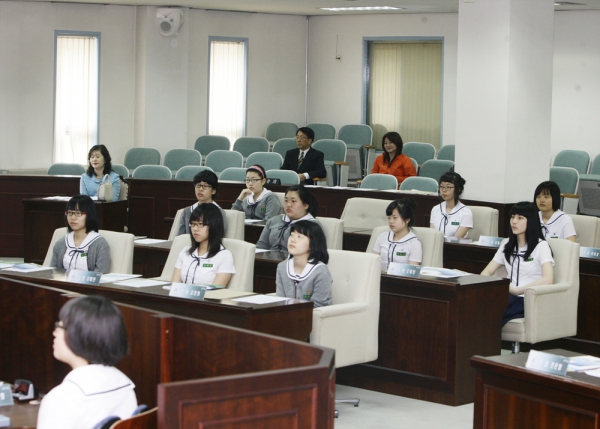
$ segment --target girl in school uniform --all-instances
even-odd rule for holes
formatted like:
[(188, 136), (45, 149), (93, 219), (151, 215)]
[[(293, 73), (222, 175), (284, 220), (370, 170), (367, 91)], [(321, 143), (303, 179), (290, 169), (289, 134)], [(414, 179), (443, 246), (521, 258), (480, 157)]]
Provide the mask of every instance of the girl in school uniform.
[(576, 242), (577, 234), (572, 220), (570, 216), (560, 210), (560, 190), (557, 184), (551, 181), (544, 181), (536, 189), (534, 195), (534, 200), (539, 210), (539, 218), (542, 229), (542, 233), (545, 238), (561, 238)]
[(279, 214), (281, 210), (281, 204), (278, 197), (272, 192), (264, 188), (267, 179), (265, 169), (259, 165), (254, 165), (247, 168), (245, 181), (247, 188), (242, 191), (232, 207), (233, 210), (244, 211), (246, 219), (256, 219), (267, 220)]
[(51, 266), (67, 270), (81, 270), (108, 273), (110, 264), (110, 249), (108, 243), (98, 232), (98, 220), (95, 205), (89, 196), (79, 195), (70, 199), (66, 206), (65, 219), (69, 233), (62, 239), (57, 241), (53, 248)]
[(327, 265), (329, 257), (327, 250), (325, 237), (322, 228), (315, 222), (303, 220), (290, 225), (291, 232), (288, 241), (289, 258), (278, 264), (276, 278), (276, 295), (286, 297), (313, 301), (315, 307), (330, 305), (332, 300), (331, 293), (333, 281)]
[(422, 246), (417, 236), (410, 230), (414, 222), (414, 211), (416, 204), (412, 198), (407, 197), (402, 199), (396, 200), (389, 204), (386, 210), (390, 231), (380, 234), (372, 250), (375, 253), (381, 255), (382, 261), (382, 270), (387, 270), (389, 263), (394, 262), (420, 265), (422, 258)]
[(210, 284), (226, 286), (235, 272), (233, 257), (232, 253), (221, 244), (224, 233), (223, 218), (218, 207), (210, 203), (203, 203), (198, 205), (191, 214), (190, 221), (190, 229), (191, 245), (184, 248), (180, 253), (176, 263), (171, 282), (186, 283), (204, 285)]
[(56, 359), (69, 365), (72, 369), (61, 384), (52, 389), (41, 401), (37, 423), (37, 429), (90, 429), (108, 416), (117, 416), (123, 419), (131, 417), (137, 406), (134, 383), (115, 366), (128, 352), (128, 342), (126, 329), (120, 310), (106, 297), (90, 295), (71, 299), (60, 310), (59, 319), (54, 328), (53, 354)]
[(399, 184), (408, 177), (418, 175), (410, 158), (402, 153), (403, 143), (401, 136), (396, 132), (387, 132), (382, 138), (382, 147), (385, 152), (376, 158), (372, 169), (371, 173), (388, 174), (395, 176)]
[(120, 176), (112, 170), (111, 157), (107, 149), (104, 145), (95, 145), (89, 150), (88, 157), (89, 164), (86, 172), (81, 176), (80, 183), (80, 194), (94, 197), (98, 195), (98, 189), (103, 179), (104, 175), (109, 174), (109, 181), (112, 185), (113, 189), (114, 200), (118, 200), (120, 192)]
[(553, 270), (554, 262), (549, 244), (544, 240), (539, 223), (539, 218), (535, 205), (529, 202), (521, 202), (514, 205), (510, 212), (510, 222), (511, 230), (508, 239), (503, 240), (493, 259), (483, 271), (481, 275), (492, 276), (498, 268), (504, 265), (510, 278), (509, 297), (509, 303), (503, 318), (503, 326), (510, 320), (524, 317), (524, 306), (523, 297), (526, 289), (530, 286), (552, 284), (554, 274)]
[(316, 200), (306, 189), (303, 185), (296, 185), (291, 187), (286, 191), (284, 203), (284, 208), (285, 214), (274, 217), (268, 220), (262, 233), (256, 245), (257, 249), (278, 250), (287, 251), (287, 245), (290, 234), (290, 226), (299, 221), (303, 220), (307, 220), (315, 222), (321, 227), (316, 219), (318, 208)]
[(452, 172), (448, 172), (440, 177), (439, 184), (439, 196), (443, 201), (432, 208), (430, 218), (430, 227), (443, 232), (445, 237), (451, 237), (464, 238), (468, 235), (469, 230), (473, 228), (473, 216), (470, 209), (460, 202), (459, 198), (464, 190), (464, 186), (466, 182), (458, 173)]

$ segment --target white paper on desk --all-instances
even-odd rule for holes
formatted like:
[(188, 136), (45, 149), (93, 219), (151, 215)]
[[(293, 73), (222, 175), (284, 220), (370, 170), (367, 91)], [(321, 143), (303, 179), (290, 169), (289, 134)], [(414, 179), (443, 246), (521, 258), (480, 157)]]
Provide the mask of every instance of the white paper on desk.
[(114, 283), (121, 286), (126, 286), (138, 288), (147, 287), (158, 286), (170, 284), (170, 282), (153, 280), (140, 278), (136, 278), (134, 279), (126, 280)]
[(10, 263), (0, 263), (0, 269), (3, 269), (13, 267), (14, 264)]
[(127, 274), (113, 273), (109, 273), (107, 274), (103, 274), (100, 280), (100, 283), (112, 283), (122, 281), (128, 279), (134, 278), (141, 277), (141, 275), (135, 274)]
[(47, 270), (51, 270), (54, 268), (52, 267), (48, 267), (42, 266), (35, 264), (16, 264), (9, 268), (4, 269), (4, 271), (11, 271), (23, 273), (27, 273)]
[[(378, 189), (372, 188), (365, 188), (360, 187), (356, 188), (352, 188), (352, 189), (360, 191), (375, 191)], [(349, 188), (343, 188), (346, 189), (351, 189)]]
[(255, 253), (263, 253), (271, 251), (270, 249), (260, 249), (256, 248), (255, 251)]
[(596, 377), (600, 377), (600, 369), (594, 369), (596, 370), (585, 371), (585, 374)]
[(218, 300), (237, 298), (249, 295), (254, 295), (254, 293), (245, 291), (226, 289), (218, 289), (214, 290), (207, 290), (204, 297), (206, 299), (220, 299)]
[(167, 242), (169, 240), (157, 239), (145, 238), (143, 239), (135, 240), (135, 244), (155, 244)]
[(592, 356), (587, 355), (585, 356), (580, 356), (574, 357), (569, 359), (569, 363), (567, 371), (573, 371), (580, 372), (594, 370), (600, 368), (600, 358)]
[(53, 200), (64, 201), (68, 201), (72, 198), (71, 197), (65, 196), (52, 196), (48, 197), (44, 197), (43, 199), (46, 200)]
[(245, 223), (248, 224), (260, 222), (265, 221), (262, 219), (245, 219)]
[(289, 300), (285, 297), (272, 296), (262, 295), (253, 295), (247, 297), (232, 299), (232, 301), (249, 303), (256, 304), (268, 304), (276, 302)]
[(422, 275), (431, 276), (441, 278), (454, 278), (463, 276), (471, 274), (463, 271), (433, 267), (422, 267), (420, 273)]

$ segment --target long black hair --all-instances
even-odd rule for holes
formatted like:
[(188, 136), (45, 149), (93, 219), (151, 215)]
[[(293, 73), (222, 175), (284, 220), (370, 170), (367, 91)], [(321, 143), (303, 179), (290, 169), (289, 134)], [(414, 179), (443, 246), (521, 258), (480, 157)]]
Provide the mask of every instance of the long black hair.
[[(544, 240), (543, 236), (537, 208), (535, 204), (525, 201), (515, 204), (510, 211), (510, 218), (516, 215), (522, 216), (527, 219), (527, 226), (525, 234), (527, 249), (523, 256), (523, 260), (527, 260), (538, 244), (540, 240)], [(504, 248), (504, 253), (506, 261), (510, 263), (511, 262), (510, 258), (518, 253), (518, 245), (517, 236), (513, 233), (511, 228), (508, 240)]]
[[(403, 142), (401, 137), (399, 133), (393, 131), (385, 134), (382, 138), (382, 145), (384, 161), (389, 165), (390, 165), (394, 158), (398, 156), (402, 154), (403, 146)], [(390, 159), (389, 153), (385, 149), (385, 142), (386, 138), (396, 146), (396, 152), (393, 159)]]
[[(211, 203), (203, 203), (198, 205), (196, 209), (192, 213), (190, 217), (190, 223), (199, 221), (208, 227), (209, 234), (208, 237), (208, 253), (207, 257), (210, 258), (217, 254), (220, 250), (224, 233), (224, 226), (223, 217), (218, 207)], [(197, 250), (200, 245), (195, 239), (193, 235), (193, 232), (190, 225), (190, 230), (191, 246), (189, 252), (190, 256)]]
[(111, 157), (105, 145), (99, 144), (101, 145), (96, 145), (91, 148), (88, 153), (88, 167), (86, 171), (87, 175), (91, 177), (95, 175), (94, 169), (91, 165), (90, 160), (92, 153), (99, 150), (101, 154), (104, 158), (105, 163), (104, 166), (103, 175), (108, 174), (112, 171), (112, 165), (111, 161), (112, 161)]
[(310, 220), (302, 220), (292, 224), (290, 228), (290, 233), (297, 232), (309, 238), (309, 256), (308, 261), (313, 264), (320, 262), (327, 264), (329, 259), (327, 248), (326, 238), (321, 226), (317, 222)]
[(303, 204), (307, 204), (309, 206), (307, 210), (313, 217), (317, 217), (318, 209), (318, 204), (316, 199), (304, 186), (300, 184), (301, 185), (296, 185), (292, 186), (285, 191), (286, 197), (289, 192), (298, 192), (299, 197)]
[(416, 208), (416, 204), (413, 198), (408, 197), (404, 197), (404, 198), (396, 200), (389, 204), (386, 210), (386, 215), (391, 216), (395, 208), (404, 221), (408, 220), (407, 225), (410, 229), (414, 224), (414, 209)]

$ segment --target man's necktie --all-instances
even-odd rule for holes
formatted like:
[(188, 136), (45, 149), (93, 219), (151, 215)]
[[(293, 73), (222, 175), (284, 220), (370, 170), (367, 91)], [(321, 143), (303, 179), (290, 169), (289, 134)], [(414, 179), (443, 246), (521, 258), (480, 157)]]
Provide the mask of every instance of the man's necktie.
[(301, 154), (298, 160), (298, 168), (300, 167), (304, 159), (304, 152), (301, 152)]

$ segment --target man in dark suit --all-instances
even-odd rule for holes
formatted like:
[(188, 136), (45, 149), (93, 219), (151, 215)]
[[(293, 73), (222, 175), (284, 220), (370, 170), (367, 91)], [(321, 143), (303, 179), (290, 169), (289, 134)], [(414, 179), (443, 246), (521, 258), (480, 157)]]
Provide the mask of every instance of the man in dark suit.
[(291, 170), (297, 173), (301, 182), (308, 184), (314, 184), (313, 178), (326, 178), (326, 170), (324, 164), (324, 154), (317, 150), (310, 148), (314, 137), (314, 132), (311, 128), (305, 127), (300, 127), (297, 133), (296, 138), (297, 149), (292, 149), (286, 152), (285, 159), (281, 168), (283, 170)]

